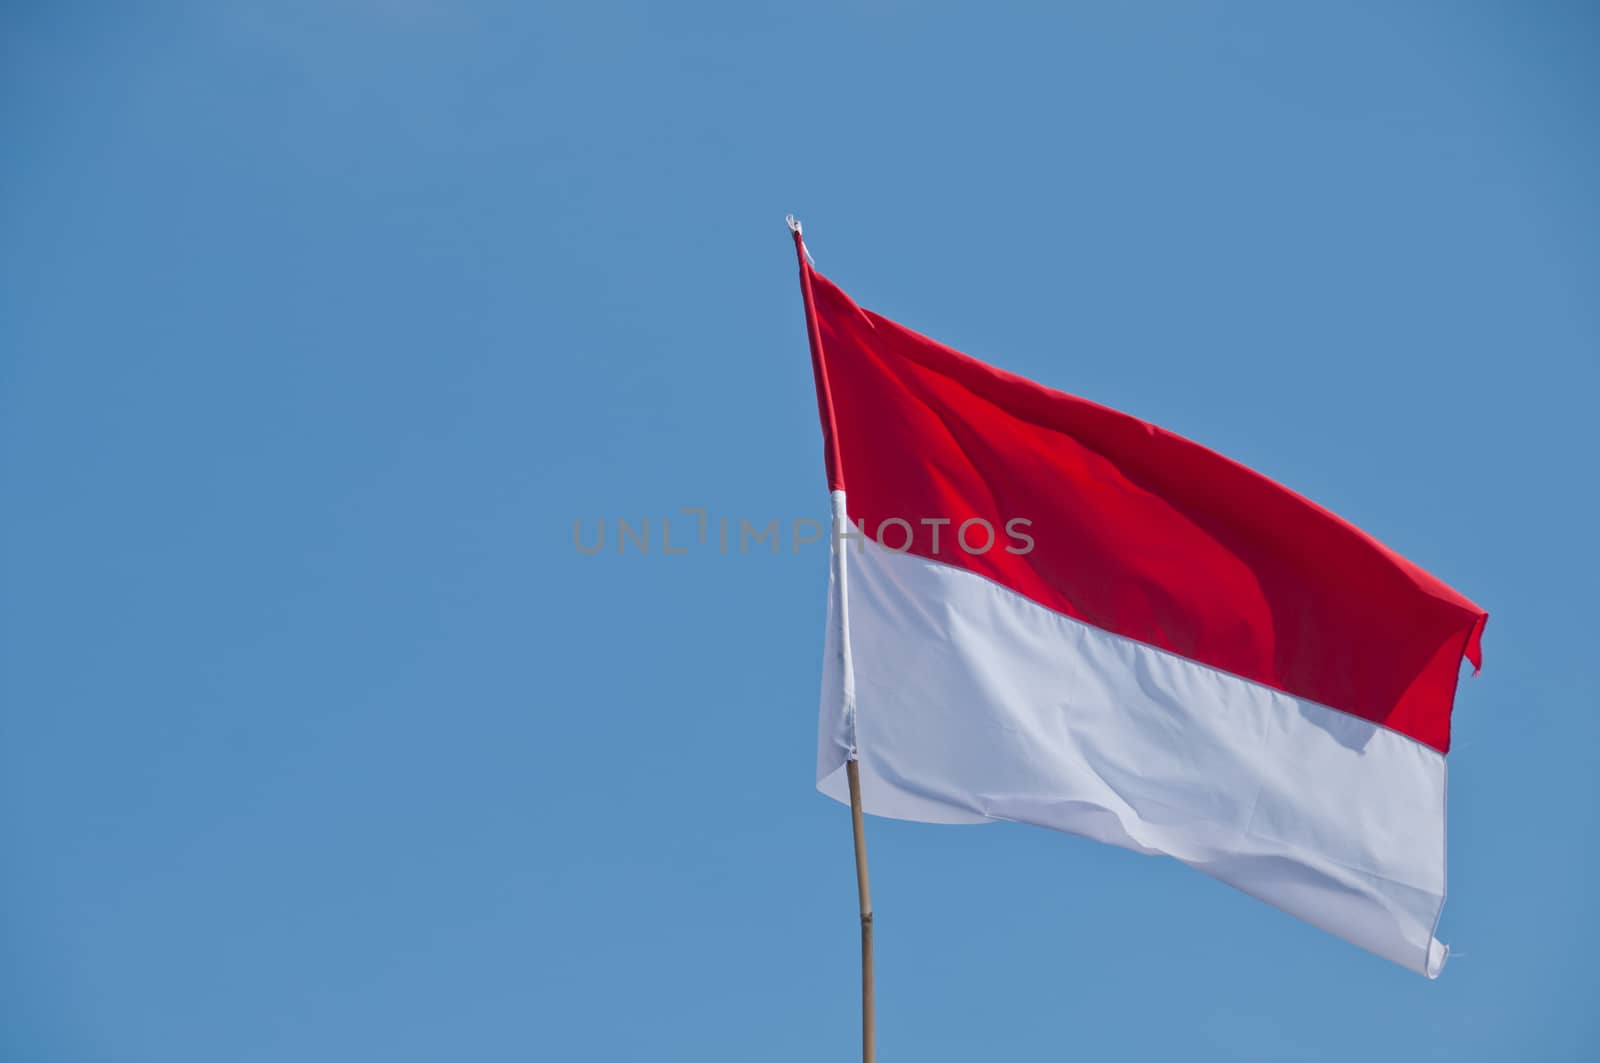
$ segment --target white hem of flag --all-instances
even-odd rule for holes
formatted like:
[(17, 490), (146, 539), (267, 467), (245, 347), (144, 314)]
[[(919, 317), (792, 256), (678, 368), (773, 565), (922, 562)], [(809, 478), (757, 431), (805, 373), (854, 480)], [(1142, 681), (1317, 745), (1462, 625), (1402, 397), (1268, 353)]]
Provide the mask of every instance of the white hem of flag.
[[(841, 547), (836, 534), (819, 732), (818, 788), (847, 803), (843, 764), (859, 758), (865, 811), (878, 815), (935, 823), (1023, 822), (1060, 830), (1146, 853), (1169, 855), (1309, 923), (1427, 976), (1437, 977), (1449, 950), (1433, 937), (1445, 894), (1445, 758), (1435, 750), (1381, 726), (1066, 617), (970, 571), (864, 542)], [(835, 513), (842, 527), (845, 492), (834, 492)]]

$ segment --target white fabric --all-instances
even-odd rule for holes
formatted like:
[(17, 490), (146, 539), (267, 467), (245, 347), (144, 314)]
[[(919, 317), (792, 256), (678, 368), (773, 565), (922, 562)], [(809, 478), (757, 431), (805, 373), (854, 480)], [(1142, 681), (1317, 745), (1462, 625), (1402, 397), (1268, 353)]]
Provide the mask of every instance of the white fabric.
[[(1008, 820), (1050, 827), (1146, 853), (1170, 855), (1288, 913), (1429, 977), (1436, 977), (1448, 952), (1433, 936), (1445, 892), (1445, 761), (1441, 754), (1393, 731), (1063, 616), (971, 572), (852, 539), (842, 551), (836, 534), (819, 732), (818, 788), (847, 803), (844, 762), (858, 755), (866, 812), (940, 824)], [(836, 514), (844, 510), (843, 492), (834, 492)]]

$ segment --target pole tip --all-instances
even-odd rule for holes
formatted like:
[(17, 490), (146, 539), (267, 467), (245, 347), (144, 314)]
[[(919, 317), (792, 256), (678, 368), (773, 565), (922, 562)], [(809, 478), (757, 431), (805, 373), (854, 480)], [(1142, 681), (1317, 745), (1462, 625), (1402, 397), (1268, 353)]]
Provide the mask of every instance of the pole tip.
[(790, 231), (798, 235), (803, 235), (802, 224), (793, 213), (786, 215), (785, 220)]

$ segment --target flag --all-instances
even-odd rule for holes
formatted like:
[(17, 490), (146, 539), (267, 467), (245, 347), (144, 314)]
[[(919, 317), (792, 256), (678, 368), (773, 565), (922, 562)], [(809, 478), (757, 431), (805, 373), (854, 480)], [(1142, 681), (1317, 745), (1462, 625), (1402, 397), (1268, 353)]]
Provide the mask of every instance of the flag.
[(1022, 822), (1178, 860), (1307, 922), (1430, 978), (1438, 974), (1449, 950), (1434, 937), (1446, 892), (1446, 753), (1461, 658), (1479, 667), (1485, 610), (1344, 520), (1253, 470), (1149, 423), (995, 368), (862, 308), (809, 265), (798, 247), (834, 520), (817, 769), (819, 790), (847, 801), (844, 763), (856, 759), (867, 813), (932, 823)]

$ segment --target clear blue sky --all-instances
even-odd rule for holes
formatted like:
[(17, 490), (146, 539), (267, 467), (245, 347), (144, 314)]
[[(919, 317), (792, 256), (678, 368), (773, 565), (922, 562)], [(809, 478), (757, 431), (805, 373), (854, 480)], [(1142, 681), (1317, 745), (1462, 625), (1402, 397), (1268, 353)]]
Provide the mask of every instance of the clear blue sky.
[[(885, 1060), (1582, 1058), (1594, 1050), (1599, 717), (1595, 667), (1600, 233), (1596, 9), (1572, 4), (1089, 4), (547, 5), (345, 0), (337, 3), (8, 4), (0, 48), (0, 1058), (22, 1061), (824, 1060), (856, 1052), (856, 921), (847, 811), (812, 790), (826, 551), (721, 556), (713, 545), (662, 557), (659, 522), (687, 505), (760, 523), (827, 514), (818, 431), (785, 211), (803, 217), (820, 267), (866, 305), (1005, 367), (1161, 423), (1256, 466), (1363, 525), (1491, 610), (1484, 675), (1462, 683), (1451, 769), (1449, 968), (1431, 984), (1176, 865), (1036, 829), (868, 823), (879, 939), (880, 1052)], [(572, 523), (650, 518), (659, 538), (651, 556), (577, 553)]]

